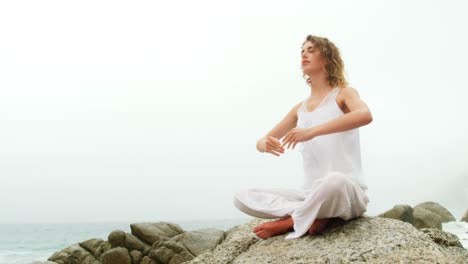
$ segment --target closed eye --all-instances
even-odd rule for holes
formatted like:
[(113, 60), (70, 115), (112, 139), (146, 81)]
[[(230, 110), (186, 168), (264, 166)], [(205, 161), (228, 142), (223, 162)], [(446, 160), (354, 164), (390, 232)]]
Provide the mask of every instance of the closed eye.
[[(311, 53), (315, 51), (315, 49), (311, 47), (310, 47), (306, 50), (310, 51), (308, 52)], [(301, 56), (302, 54), (304, 51), (305, 50), (301, 50)]]

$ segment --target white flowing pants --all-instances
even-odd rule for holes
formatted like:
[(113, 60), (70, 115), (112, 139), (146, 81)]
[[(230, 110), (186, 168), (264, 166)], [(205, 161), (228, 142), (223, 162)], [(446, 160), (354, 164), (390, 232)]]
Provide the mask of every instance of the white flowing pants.
[(234, 205), (241, 211), (251, 216), (265, 219), (284, 218), (291, 216), (294, 222), (294, 231), (288, 234), (284, 239), (292, 239), (300, 237), (305, 234), (316, 219), (339, 217), (346, 221), (362, 215), (367, 209), (367, 205), (370, 200), (365, 192), (354, 179), (340, 172), (332, 171), (325, 177), (315, 180), (311, 188), (294, 189), (288, 188), (252, 188), (242, 189), (235, 193), (233, 200)]

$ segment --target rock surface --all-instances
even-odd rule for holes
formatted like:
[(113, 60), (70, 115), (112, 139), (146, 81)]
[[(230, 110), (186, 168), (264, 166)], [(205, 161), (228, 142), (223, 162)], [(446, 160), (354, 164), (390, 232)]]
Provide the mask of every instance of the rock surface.
[(307, 234), (297, 239), (285, 240), (287, 233), (267, 239), (262, 239), (255, 235), (253, 228), (259, 224), (274, 220), (256, 218), (225, 231), (212, 228), (207, 228), (190, 231), (185, 231), (177, 224), (168, 222), (138, 223), (130, 224), (131, 234), (120, 230), (112, 231), (108, 236), (108, 241), (95, 238), (71, 245), (49, 257), (47, 262), (38, 262), (37, 264), (175, 264), (183, 263), (190, 264), (248, 264), (271, 263), (278, 264), (339, 263), (433, 263), (468, 264), (468, 251), (464, 248), (456, 235), (441, 230), (440, 223), (452, 219), (450, 212), (436, 203), (428, 202), (412, 207), (408, 205), (397, 205), (388, 211), (377, 216), (369, 216), (365, 214), (360, 217), (346, 221), (338, 218), (331, 223), (322, 234), (311, 236)]
[(231, 264), (241, 263), (245, 264), (264, 263), (290, 264), (295, 263), (413, 263), (468, 263), (468, 251), (462, 247), (458, 239), (455, 235), (436, 229), (425, 229), (419, 230), (410, 224), (399, 220), (379, 217), (371, 217), (364, 215), (351, 220), (339, 222), (328, 227), (321, 235), (311, 236), (307, 234), (301, 238), (290, 240), (285, 240), (285, 234), (263, 240), (255, 235), (251, 230), (257, 225), (271, 220), (259, 219), (254, 219), (247, 223), (233, 228), (227, 231), (228, 235), (224, 241), (213, 250), (206, 252), (186, 264), (232, 263)]

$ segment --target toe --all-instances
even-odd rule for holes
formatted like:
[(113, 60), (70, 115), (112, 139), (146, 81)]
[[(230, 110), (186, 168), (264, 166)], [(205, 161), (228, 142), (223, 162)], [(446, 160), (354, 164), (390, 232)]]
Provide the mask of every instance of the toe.
[(260, 230), (259, 227), (260, 226), (257, 226), (253, 228), (253, 232), (258, 232)]
[(262, 231), (259, 232), (261, 238), (265, 239), (268, 238), (268, 234), (266, 232)]

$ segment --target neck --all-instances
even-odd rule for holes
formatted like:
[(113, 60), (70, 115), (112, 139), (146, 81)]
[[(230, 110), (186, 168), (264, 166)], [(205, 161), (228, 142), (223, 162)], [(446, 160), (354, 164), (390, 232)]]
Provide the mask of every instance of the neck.
[(335, 87), (333, 87), (331, 86), (323, 75), (321, 75), (317, 78), (310, 78), (311, 92), (310, 94), (313, 95), (311, 94), (315, 93), (320, 95), (325, 94), (329, 91)]

